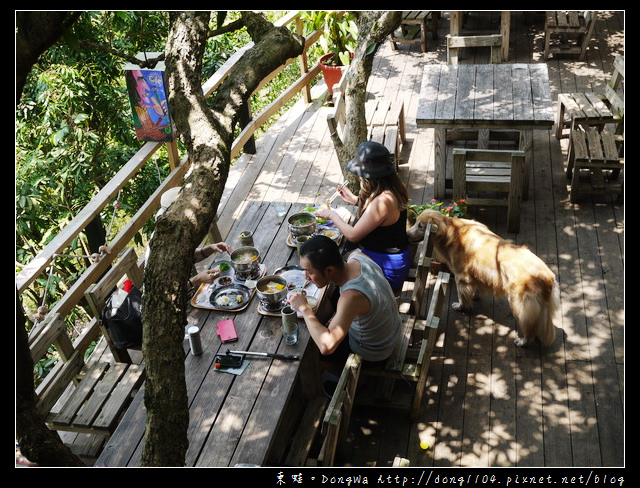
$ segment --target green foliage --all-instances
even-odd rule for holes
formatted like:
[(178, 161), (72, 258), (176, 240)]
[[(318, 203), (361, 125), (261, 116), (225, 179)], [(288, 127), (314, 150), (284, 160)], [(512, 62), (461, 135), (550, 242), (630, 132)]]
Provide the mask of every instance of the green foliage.
[(350, 64), (351, 54), (354, 50), (357, 42), (358, 33), (356, 24), (353, 18), (346, 12), (340, 16), (337, 11), (305, 11), (301, 13), (301, 18), (306, 21), (307, 25), (314, 30), (321, 29), (324, 25), (324, 32), (318, 43), (322, 53), (333, 53), (333, 62), (336, 66)]
[(435, 198), (426, 204), (410, 205), (408, 207), (416, 216), (421, 214), (426, 209), (436, 210), (449, 217), (465, 217), (467, 210), (467, 204), (465, 199), (460, 199), (457, 201), (453, 201), (446, 205), (442, 202), (438, 202)]
[[(42, 55), (30, 74), (20, 102), (16, 108), (16, 165), (15, 169), (16, 251), (16, 271), (31, 260), (91, 199), (135, 153), (142, 144), (135, 138), (123, 73), (124, 61), (109, 53), (80, 46), (78, 39), (108, 46), (131, 55), (143, 50), (163, 50), (168, 26), (166, 14), (143, 12), (84, 12), (70, 34)], [(169, 172), (165, 151), (160, 153), (123, 191), (123, 209), (119, 213), (123, 219), (133, 214), (157, 187), (159, 180)], [(55, 260), (55, 272), (47, 294), (54, 302), (58, 295), (64, 292), (88, 264), (85, 259), (59, 259)], [(29, 293), (32, 303), (24, 303), (26, 309), (39, 306), (47, 276), (37, 280)], [(87, 243), (81, 238), (73, 241), (65, 252), (71, 254), (88, 254)], [(104, 223), (111, 220), (112, 208), (108, 205), (102, 216)]]
[[(135, 136), (123, 69), (126, 61), (102, 50), (87, 47), (81, 40), (132, 56), (140, 52), (164, 52), (169, 25), (167, 13), (160, 11), (86, 11), (66, 36), (42, 55), (30, 74), (16, 112), (15, 210), (16, 214), (16, 273), (42, 250), (143, 145)], [(138, 210), (169, 172), (167, 152), (161, 148), (153, 158), (121, 192), (121, 209), (115, 212), (111, 204), (100, 215), (106, 229), (111, 222), (112, 214), (116, 216), (110, 237), (114, 236), (131, 216)], [(242, 46), (250, 41), (245, 29), (209, 39), (203, 60), (203, 82), (207, 79)], [(53, 278), (48, 288), (49, 305), (57, 300), (89, 264), (85, 259), (56, 258)], [(252, 112), (257, 113), (270, 103), (299, 76), (299, 67), (295, 62), (252, 97)], [(24, 305), (27, 312), (42, 304), (47, 276), (43, 274), (25, 294), (29, 299)], [(82, 236), (73, 241), (64, 253), (88, 255), (86, 239)], [(136, 244), (144, 245), (152, 230), (152, 221), (135, 238)], [(283, 16), (283, 11), (269, 11), (264, 14), (272, 21)], [(226, 24), (239, 17), (240, 12), (227, 12)], [(75, 323), (76, 317), (70, 317), (69, 324)]]

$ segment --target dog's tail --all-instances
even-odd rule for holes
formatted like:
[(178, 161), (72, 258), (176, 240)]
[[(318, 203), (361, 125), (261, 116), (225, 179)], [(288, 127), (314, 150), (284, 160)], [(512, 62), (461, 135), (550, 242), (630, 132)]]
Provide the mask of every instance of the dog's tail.
[(536, 336), (543, 346), (549, 346), (554, 342), (556, 333), (553, 321), (560, 304), (560, 296), (558, 284), (555, 277), (546, 292), (535, 296), (529, 295), (525, 300), (524, 309), (524, 316), (530, 318), (531, 322), (527, 325), (533, 330), (525, 331), (526, 335)]
[(555, 278), (554, 278), (550, 295), (544, 306), (537, 325), (537, 334), (540, 341), (543, 346), (549, 346), (554, 342), (556, 333), (554, 323), (553, 323), (555, 315), (560, 305), (560, 295), (558, 283)]

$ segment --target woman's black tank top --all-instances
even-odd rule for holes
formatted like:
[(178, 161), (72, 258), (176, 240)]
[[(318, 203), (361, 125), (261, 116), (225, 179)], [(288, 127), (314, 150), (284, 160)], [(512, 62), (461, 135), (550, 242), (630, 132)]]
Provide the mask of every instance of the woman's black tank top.
[(408, 245), (408, 238), (406, 232), (407, 210), (405, 209), (400, 212), (398, 220), (391, 225), (378, 227), (360, 241), (360, 245), (367, 249), (375, 252), (390, 253), (404, 251)]

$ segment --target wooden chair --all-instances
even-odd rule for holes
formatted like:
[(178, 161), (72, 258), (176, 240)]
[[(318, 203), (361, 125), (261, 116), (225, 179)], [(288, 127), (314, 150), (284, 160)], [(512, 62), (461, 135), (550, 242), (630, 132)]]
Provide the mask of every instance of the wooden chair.
[(318, 459), (318, 464), (322, 466), (333, 466), (339, 443), (344, 441), (349, 423), (352, 409), (354, 404), (356, 391), (362, 363), (361, 358), (356, 354), (350, 354), (346, 362), (334, 393), (326, 410), (322, 424), (322, 434), (324, 438)]
[[(402, 337), (392, 355), (383, 367), (364, 366), (361, 373), (364, 376), (371, 376), (387, 380), (372, 387), (370, 391), (359, 390), (358, 399), (359, 403), (389, 408), (408, 410), (411, 420), (415, 420), (418, 416), (424, 395), (430, 362), (436, 340), (440, 320), (450, 279), (450, 274), (440, 271), (435, 279), (425, 319), (421, 319), (414, 315), (402, 314), (403, 322)], [(412, 386), (412, 391), (408, 392), (402, 390), (407, 384)]]
[(431, 224), (428, 224), (425, 230), (425, 238), (415, 247), (413, 263), (408, 276), (403, 285), (403, 288), (398, 299), (398, 307), (399, 311), (402, 316), (415, 316), (420, 319), (425, 319), (427, 314), (426, 310), (428, 293), (429, 279), (429, 275), (434, 252), (433, 241), (435, 230)]
[[(466, 198), (468, 205), (491, 206), (507, 206), (508, 232), (519, 233), (521, 206), (524, 182), (524, 151), (518, 150), (497, 150), (463, 149), (453, 148), (453, 189), (454, 199)], [(506, 193), (507, 197), (478, 198), (470, 197), (469, 192), (491, 192)]]
[(597, 11), (546, 11), (544, 59), (547, 60), (551, 53), (561, 54), (579, 54), (579, 59), (583, 60), (594, 30), (595, 24), (597, 20)]
[(317, 459), (310, 459), (310, 453), (312, 449), (316, 444), (316, 441), (321, 431), (323, 420), (329, 401), (326, 396), (317, 396), (309, 400), (297, 425), (293, 434), (290, 446), (283, 462), (283, 466), (304, 466), (317, 464)]
[(500, 63), (502, 58), (502, 43), (503, 39), (501, 34), (493, 34), (489, 35), (457, 36), (447, 35), (447, 64), (458, 65), (459, 50), (463, 48), (490, 47), (491, 51), (490, 63), (495, 64)]
[[(433, 41), (438, 39), (438, 23), (440, 16), (440, 12), (436, 11), (404, 11), (400, 27), (402, 34), (397, 37), (395, 32), (388, 37), (393, 50), (397, 51), (397, 43), (416, 43), (420, 44), (422, 53), (427, 51), (427, 32), (431, 31)], [(411, 32), (412, 28), (406, 26), (418, 26), (420, 35), (421, 36), (417, 37), (417, 32)]]
[[(132, 363), (127, 353), (128, 362), (96, 361), (85, 366), (83, 358), (79, 357), (67, 362), (63, 367), (68, 373), (61, 375), (57, 386), (67, 390), (52, 410), (52, 406), (58, 400), (49, 394), (40, 398), (41, 411), (46, 412), (46, 422), (54, 430), (78, 432), (86, 432), (103, 436), (109, 436), (115, 428), (120, 417), (131, 401), (134, 394), (140, 387), (144, 379), (144, 365)], [(129, 247), (98, 283), (91, 285), (85, 293), (94, 314), (94, 320), (98, 320), (99, 313), (119, 279), (126, 275), (139, 288), (142, 284), (142, 274), (137, 265), (135, 251)], [(123, 360), (122, 351), (117, 350), (110, 341), (107, 329), (101, 326), (107, 342), (113, 349), (114, 355)], [(73, 379), (69, 377), (75, 370), (80, 378), (75, 387), (70, 390), (67, 388)]]
[(618, 124), (617, 128), (622, 130), (624, 118), (624, 103), (622, 91), (624, 79), (624, 55), (617, 55), (614, 61), (614, 71), (602, 93), (591, 92), (581, 93), (562, 93), (558, 95), (558, 108), (556, 120), (556, 135), (558, 139), (564, 138), (563, 131), (567, 125), (571, 129), (578, 125), (584, 125), (597, 126), (601, 128), (610, 123)]
[[(411, 420), (417, 419), (424, 395), (430, 362), (436, 338), (440, 318), (442, 313), (450, 279), (450, 273), (439, 271), (435, 276), (432, 270), (434, 228), (429, 225), (425, 233), (425, 238), (417, 249), (415, 261), (415, 269), (405, 283), (405, 287), (400, 298), (399, 309), (402, 319), (402, 330), (401, 337), (390, 357), (382, 367), (363, 365), (361, 375), (385, 380), (373, 386), (370, 391), (359, 390), (357, 403), (408, 410)], [(408, 384), (412, 387), (410, 392), (402, 391), (402, 387)]]
[[(382, 99), (376, 99), (365, 102), (365, 118), (367, 126), (367, 139), (385, 145), (394, 159), (397, 168), (399, 163), (399, 155), (402, 147), (406, 142), (406, 135), (404, 111), (404, 103), (400, 100), (391, 101)], [(333, 97), (334, 107), (327, 116), (327, 122), (332, 138), (337, 137), (342, 140), (346, 121), (346, 106), (344, 94), (346, 86), (346, 78), (344, 74), (339, 83), (335, 84), (333, 90)]]
[(613, 194), (618, 196), (618, 204), (623, 202), (623, 185), (618, 177), (624, 166), (624, 135), (617, 135), (607, 130), (600, 131), (593, 127), (581, 127), (571, 130), (567, 171), (567, 177), (571, 180), (570, 199), (572, 203), (577, 201), (582, 194)]

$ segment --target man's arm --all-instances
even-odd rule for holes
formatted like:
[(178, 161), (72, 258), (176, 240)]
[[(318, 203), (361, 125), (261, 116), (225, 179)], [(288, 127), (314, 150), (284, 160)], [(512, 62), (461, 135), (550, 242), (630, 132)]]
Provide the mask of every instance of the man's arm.
[(370, 305), (368, 299), (362, 294), (353, 290), (348, 290), (341, 295), (337, 304), (336, 312), (327, 326), (321, 323), (316, 316), (312, 308), (307, 302), (305, 296), (299, 293), (293, 293), (289, 298), (292, 307), (301, 313), (311, 337), (319, 348), (321, 354), (328, 355), (334, 352), (337, 347), (347, 335), (353, 321), (357, 316), (368, 312)]

